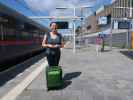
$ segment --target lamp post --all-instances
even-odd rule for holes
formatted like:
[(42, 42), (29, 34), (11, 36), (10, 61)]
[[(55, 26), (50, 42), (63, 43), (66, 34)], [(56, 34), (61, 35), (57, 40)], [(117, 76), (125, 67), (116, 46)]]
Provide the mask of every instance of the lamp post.
[[(74, 43), (73, 47), (73, 51), (75, 54), (76, 50), (76, 38), (75, 35), (76, 37), (75, 31), (76, 27), (75, 22), (75, 20), (73, 20), (73, 45)], [(76, 15), (76, 8), (74, 6), (73, 10), (74, 14), (74, 18)]]
[[(129, 23), (130, 25), (129, 25), (129, 29), (128, 29), (129, 31), (128, 31), (128, 50), (131, 47), (131, 42), (130, 42), (131, 41), (131, 37), (130, 36), (131, 36), (132, 33), (132, 26), (131, 26), (132, 25), (132, 7), (133, 6), (132, 3), (133, 1), (132, 0), (130, 0), (130, 8), (129, 9), (130, 11), (129, 12), (131, 13), (129, 14)], [(129, 38), (130, 37), (130, 38)]]
[[(76, 50), (76, 38), (75, 35), (76, 37), (75, 32), (76, 27), (75, 22), (76, 19), (72, 19), (73, 25), (73, 51), (75, 54)], [(73, 9), (73, 17), (77, 18), (76, 17), (76, 7), (71, 8)], [(55, 9), (61, 9), (62, 10), (70, 8), (71, 7), (59, 7)]]
[[(81, 8), (82, 11), (80, 12), (83, 14), (83, 8), (92, 8), (92, 6), (81, 6), (77, 7), (58, 7), (55, 9), (73, 9), (73, 16), (76, 18), (72, 19), (73, 25), (73, 51), (75, 54), (76, 50), (76, 35), (75, 31), (76, 27), (75, 21), (77, 20), (76, 17), (76, 8)], [(83, 15), (82, 14), (81, 19), (82, 21), (83, 17), (82, 19)], [(83, 30), (82, 29), (82, 31), (83, 31)]]

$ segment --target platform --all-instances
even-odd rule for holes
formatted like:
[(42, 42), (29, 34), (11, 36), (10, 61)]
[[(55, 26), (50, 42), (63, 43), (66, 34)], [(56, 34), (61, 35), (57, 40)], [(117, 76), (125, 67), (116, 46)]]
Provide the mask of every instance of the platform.
[(132, 94), (133, 92), (133, 76), (133, 69), (132, 64), (133, 66), (133, 60), (124, 55), (123, 54), (124, 50), (121, 50), (116, 48), (111, 51), (107, 50), (106, 51), (101, 53), (101, 55), (97, 56), (96, 53), (94, 46), (89, 46), (87, 47), (78, 49), (75, 54), (72, 51), (72, 49), (68, 48), (62, 50), (62, 53), (60, 65), (62, 65), (63, 73), (63, 77), (65, 84), (63, 88), (59, 90), (56, 90), (46, 91), (46, 83), (44, 69), (39, 74), (32, 83), (28, 85), (25, 89), (16, 99), (17, 100), (132, 100), (133, 96)]

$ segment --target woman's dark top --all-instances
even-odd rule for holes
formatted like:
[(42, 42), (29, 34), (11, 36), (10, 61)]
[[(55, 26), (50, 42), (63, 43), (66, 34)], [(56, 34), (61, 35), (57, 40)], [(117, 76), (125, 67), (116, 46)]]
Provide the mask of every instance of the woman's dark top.
[(53, 54), (61, 52), (60, 51), (60, 49), (62, 38), (61, 34), (57, 33), (57, 35), (55, 39), (51, 38), (50, 33), (48, 33), (47, 36), (46, 40), (47, 38), (47, 44), (58, 45), (60, 45), (58, 47), (54, 48), (49, 48), (48, 46), (47, 51), (48, 55), (49, 53), (52, 54)]

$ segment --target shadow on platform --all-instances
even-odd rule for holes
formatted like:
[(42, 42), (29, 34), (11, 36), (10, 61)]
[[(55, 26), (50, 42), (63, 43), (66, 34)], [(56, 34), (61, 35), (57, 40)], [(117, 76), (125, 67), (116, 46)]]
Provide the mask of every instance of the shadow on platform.
[(0, 87), (1, 87), (9, 81), (16, 77), (17, 75), (23, 72), (29, 67), (34, 64), (41, 59), (45, 57), (45, 52), (41, 53), (38, 55), (29, 59), (24, 62), (22, 62), (22, 63), (15, 66), (13, 66), (13, 68), (11, 70), (3, 72), (0, 72)]
[(112, 50), (101, 50), (101, 52), (110, 52)]
[(72, 73), (68, 73), (64, 75), (63, 80), (70, 80), (77, 77), (82, 73), (80, 72), (70, 72)]
[(60, 89), (63, 89), (70, 85), (72, 83), (72, 79), (77, 77), (80, 76), (81, 72), (73, 72), (65, 74), (63, 78), (64, 84), (62, 88)]
[(120, 51), (120, 53), (121, 53), (127, 57), (131, 59), (133, 59), (133, 51)]

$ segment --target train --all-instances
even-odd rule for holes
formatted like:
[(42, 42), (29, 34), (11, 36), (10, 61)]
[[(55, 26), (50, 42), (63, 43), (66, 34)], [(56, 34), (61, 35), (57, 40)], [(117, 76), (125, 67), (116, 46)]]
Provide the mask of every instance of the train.
[(9, 64), (15, 62), (19, 59), (20, 59), (25, 56), (30, 56), (34, 53), (36, 53), (45, 49), (45, 48), (42, 47), (42, 41), (45, 33), (49, 32), (49, 28), (45, 27), (47, 26), (42, 25), (35, 21), (22, 14), (21, 13), (14, 10), (0, 3), (0, 71), (5, 69), (7, 67), (12, 66)]

